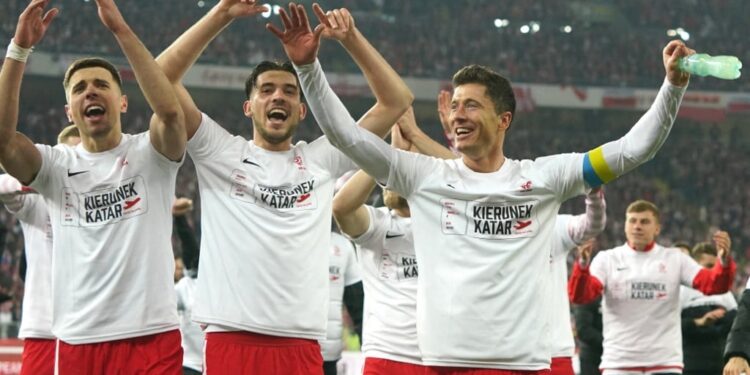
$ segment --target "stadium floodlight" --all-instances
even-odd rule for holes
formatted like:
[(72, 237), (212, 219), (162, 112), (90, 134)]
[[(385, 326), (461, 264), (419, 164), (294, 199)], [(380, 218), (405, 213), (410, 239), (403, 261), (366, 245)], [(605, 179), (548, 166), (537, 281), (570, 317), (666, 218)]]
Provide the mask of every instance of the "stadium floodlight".
[(679, 37), (685, 41), (687, 41), (690, 39), (690, 35), (687, 31), (680, 27), (679, 26), (676, 30), (677, 35), (679, 35)]
[(674, 29), (668, 29), (667, 32), (667, 36), (672, 37), (678, 36), (677, 35), (677, 31)]
[(530, 29), (529, 25), (524, 25), (520, 27), (520, 32), (524, 34), (525, 34), (529, 33)]
[(509, 20), (496, 18), (494, 21), (494, 25), (496, 28), (500, 28), (507, 27), (509, 24)]
[(200, 8), (203, 8), (205, 6), (205, 2), (201, 0), (197, 2), (197, 6)]
[(572, 27), (570, 25), (566, 25), (562, 27), (562, 30), (563, 32), (568, 34), (572, 32)]
[(271, 4), (266, 3), (262, 5), (268, 10), (261, 13), (262, 17), (265, 18), (270, 18), (270, 17), (272, 13), (272, 8)]
[(530, 28), (532, 33), (537, 33), (540, 29), (540, 23), (535, 21), (531, 21), (529, 24)]

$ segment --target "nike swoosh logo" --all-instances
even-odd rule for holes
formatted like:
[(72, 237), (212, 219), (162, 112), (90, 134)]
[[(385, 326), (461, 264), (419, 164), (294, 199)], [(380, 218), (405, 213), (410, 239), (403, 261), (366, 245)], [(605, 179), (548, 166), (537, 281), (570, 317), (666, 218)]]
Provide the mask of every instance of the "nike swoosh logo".
[(72, 172), (68, 169), (67, 175), (69, 176), (67, 177), (72, 177), (77, 175), (89, 172), (88, 170), (73, 172)]
[(625, 270), (629, 267), (617, 267), (616, 270), (619, 271)]
[(399, 237), (401, 237), (405, 235), (403, 234), (396, 234), (386, 233), (386, 234), (385, 238), (388, 239)]
[(257, 167), (261, 167), (260, 165), (252, 161), (248, 158), (246, 158), (241, 161), (244, 163), (249, 164)]
[(455, 187), (451, 184), (446, 184), (447, 186), (453, 189), (455, 189)]

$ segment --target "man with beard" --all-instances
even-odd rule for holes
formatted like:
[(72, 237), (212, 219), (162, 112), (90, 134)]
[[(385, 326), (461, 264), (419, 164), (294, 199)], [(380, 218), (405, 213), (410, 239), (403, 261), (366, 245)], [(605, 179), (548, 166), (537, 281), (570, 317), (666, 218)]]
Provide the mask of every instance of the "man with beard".
[[(188, 151), (196, 166), (203, 208), (200, 276), (197, 280), (193, 320), (206, 325), (205, 369), (219, 373), (320, 374), (323, 366), (318, 340), (325, 338), (328, 309), (328, 253), (330, 249), (330, 218), (335, 180), (354, 167), (353, 163), (324, 137), (310, 142), (291, 143), (295, 129), (307, 114), (295, 71), (290, 63), (262, 62), (253, 70), (246, 82), (244, 115), (252, 121), (253, 139), (249, 141), (231, 134), (198, 109), (179, 81), (212, 39), (236, 18), (261, 13), (264, 9), (253, 1), (222, 0), (156, 59), (175, 87), (186, 115)], [(378, 101), (361, 120), (360, 125), (383, 137), (414, 99), (409, 89), (356, 28), (344, 30), (329, 28), (320, 31), (324, 36), (340, 41), (363, 71)], [(346, 9), (329, 12), (329, 17), (351, 17)]]

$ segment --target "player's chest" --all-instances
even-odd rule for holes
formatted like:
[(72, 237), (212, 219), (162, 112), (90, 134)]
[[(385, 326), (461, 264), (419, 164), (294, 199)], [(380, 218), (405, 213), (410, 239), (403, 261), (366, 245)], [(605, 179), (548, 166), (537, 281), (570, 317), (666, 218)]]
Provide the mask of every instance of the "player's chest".
[(618, 259), (610, 265), (610, 278), (607, 292), (616, 299), (622, 299), (641, 301), (659, 301), (677, 297), (680, 283), (680, 270), (678, 265), (674, 265), (667, 259), (659, 259), (639, 260), (624, 258), (626, 259)]

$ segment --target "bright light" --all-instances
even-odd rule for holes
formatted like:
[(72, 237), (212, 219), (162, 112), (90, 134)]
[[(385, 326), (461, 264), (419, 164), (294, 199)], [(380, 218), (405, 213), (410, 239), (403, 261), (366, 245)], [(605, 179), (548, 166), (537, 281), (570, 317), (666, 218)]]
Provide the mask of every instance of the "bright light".
[(507, 27), (509, 24), (509, 20), (505, 19), (500, 19), (498, 18), (494, 20), (494, 25), (496, 28), (500, 28)]
[(272, 6), (269, 4), (267, 3), (262, 5), (268, 10), (261, 13), (262, 17), (265, 18), (270, 18), (272, 11)]
[(673, 29), (669, 29), (668, 31), (667, 29), (667, 36), (671, 37), (675, 37), (677, 35), (677, 31)]
[(205, 6), (205, 2), (201, 0), (202, 1), (198, 1), (197, 6), (201, 8), (203, 8)]
[(682, 39), (685, 41), (689, 40), (690, 39), (690, 35), (687, 31), (680, 27), (679, 26), (676, 30), (676, 32), (680, 37)]
[(529, 25), (524, 25), (520, 27), (520, 32), (524, 34), (525, 34), (529, 33), (530, 29)]
[(280, 12), (281, 7), (278, 5), (274, 5), (272, 9), (273, 10), (273, 14), (278, 15)]
[(532, 21), (531, 23), (530, 21), (531, 32), (534, 33), (538, 32), (540, 29), (540, 25), (538, 22), (534, 21)]
[(566, 33), (571, 33), (572, 31), (572, 27), (569, 25), (565, 25), (562, 29), (563, 32)]

